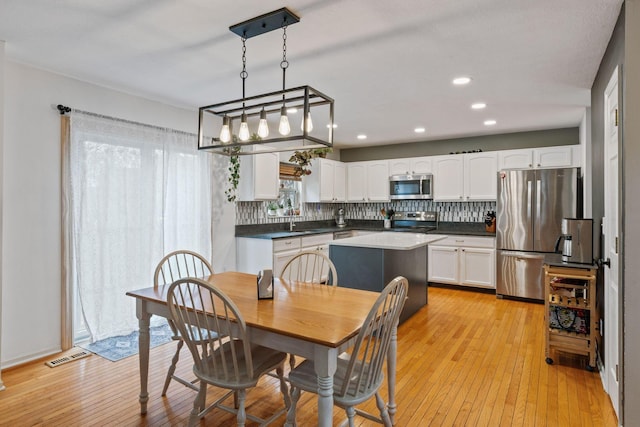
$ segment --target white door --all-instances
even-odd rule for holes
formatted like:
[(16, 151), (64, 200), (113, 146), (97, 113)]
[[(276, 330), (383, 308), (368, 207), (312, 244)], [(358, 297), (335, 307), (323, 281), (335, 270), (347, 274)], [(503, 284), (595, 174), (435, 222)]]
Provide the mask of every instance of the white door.
[(347, 164), (347, 200), (351, 202), (362, 202), (366, 201), (366, 187), (367, 171), (365, 162), (355, 162)]
[(497, 200), (497, 156), (495, 152), (483, 152), (481, 153), (464, 154), (464, 192), (465, 200)]
[(619, 339), (620, 335), (619, 324), (619, 259), (618, 196), (619, 192), (618, 173), (619, 159), (618, 154), (618, 69), (617, 66), (604, 93), (605, 117), (604, 153), (605, 189), (605, 215), (603, 219), (604, 249), (603, 260), (609, 260), (610, 265), (604, 267), (605, 293), (604, 315), (605, 327), (604, 343), (605, 351), (605, 367), (604, 384), (617, 414), (619, 414), (619, 383), (618, 378), (620, 370), (619, 349)]

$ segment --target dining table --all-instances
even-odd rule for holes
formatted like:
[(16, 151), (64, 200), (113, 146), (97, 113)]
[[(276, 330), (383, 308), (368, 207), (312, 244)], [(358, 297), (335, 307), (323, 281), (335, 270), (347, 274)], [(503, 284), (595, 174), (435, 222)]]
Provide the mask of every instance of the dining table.
[[(253, 343), (305, 358), (313, 361), (318, 384), (317, 403), (318, 426), (324, 427), (333, 426), (333, 377), (336, 371), (338, 356), (353, 344), (379, 293), (343, 287), (291, 281), (274, 278), (273, 299), (258, 299), (257, 275), (228, 271), (211, 275), (204, 280), (223, 291), (237, 306), (246, 323), (250, 338)], [(136, 313), (139, 323), (139, 353), (140, 387), (139, 401), (142, 415), (146, 413), (149, 396), (148, 391), (149, 354), (150, 345), (149, 324), (152, 315), (170, 318), (167, 300), (167, 292), (170, 285), (162, 285), (127, 292), (126, 294), (136, 299)], [(388, 411), (393, 424), (396, 411), (395, 390), (397, 341), (397, 324), (393, 332), (387, 359)]]

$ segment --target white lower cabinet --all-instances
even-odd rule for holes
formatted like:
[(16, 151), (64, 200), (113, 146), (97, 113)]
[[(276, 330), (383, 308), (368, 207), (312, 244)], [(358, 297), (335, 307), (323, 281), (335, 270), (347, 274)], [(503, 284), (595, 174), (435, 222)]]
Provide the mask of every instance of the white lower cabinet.
[(428, 246), (428, 278), (429, 282), (488, 288), (495, 288), (495, 238), (491, 237), (465, 236), (451, 236)]
[(280, 273), (287, 262), (301, 251), (307, 251), (311, 250), (320, 251), (328, 255), (328, 243), (333, 240), (333, 233), (324, 233), (300, 237), (296, 237), (281, 239), (268, 239), (248, 238), (240, 237), (236, 238), (236, 258), (237, 270), (241, 272), (256, 274), (261, 270), (269, 268), (273, 270), (274, 277), (279, 277)]

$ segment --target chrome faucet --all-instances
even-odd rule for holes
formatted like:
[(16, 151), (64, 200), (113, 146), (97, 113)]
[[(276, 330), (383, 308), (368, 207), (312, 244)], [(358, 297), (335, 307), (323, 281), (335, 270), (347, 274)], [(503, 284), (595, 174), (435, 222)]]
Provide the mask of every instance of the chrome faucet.
[(290, 224), (289, 231), (292, 232), (293, 232), (293, 230), (296, 225), (294, 222), (294, 220), (292, 216), (290, 219)]

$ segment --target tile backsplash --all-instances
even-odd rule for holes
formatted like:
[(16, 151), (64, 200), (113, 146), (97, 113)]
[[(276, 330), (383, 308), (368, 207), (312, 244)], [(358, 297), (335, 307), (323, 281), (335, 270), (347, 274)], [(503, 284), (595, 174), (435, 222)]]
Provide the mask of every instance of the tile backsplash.
[[(496, 202), (492, 201), (486, 202), (437, 202), (421, 200), (422, 201), (407, 200), (382, 203), (302, 203), (301, 215), (295, 217), (295, 221), (307, 221), (330, 220), (334, 218), (335, 213), (338, 208), (345, 208), (346, 219), (382, 220), (381, 209), (387, 210), (392, 209), (398, 212), (405, 211), (437, 211), (439, 215), (439, 221), (446, 222), (482, 222), (486, 211), (496, 211)], [(265, 224), (283, 222), (290, 222), (290, 217), (267, 216), (267, 202), (236, 202), (236, 225)]]

